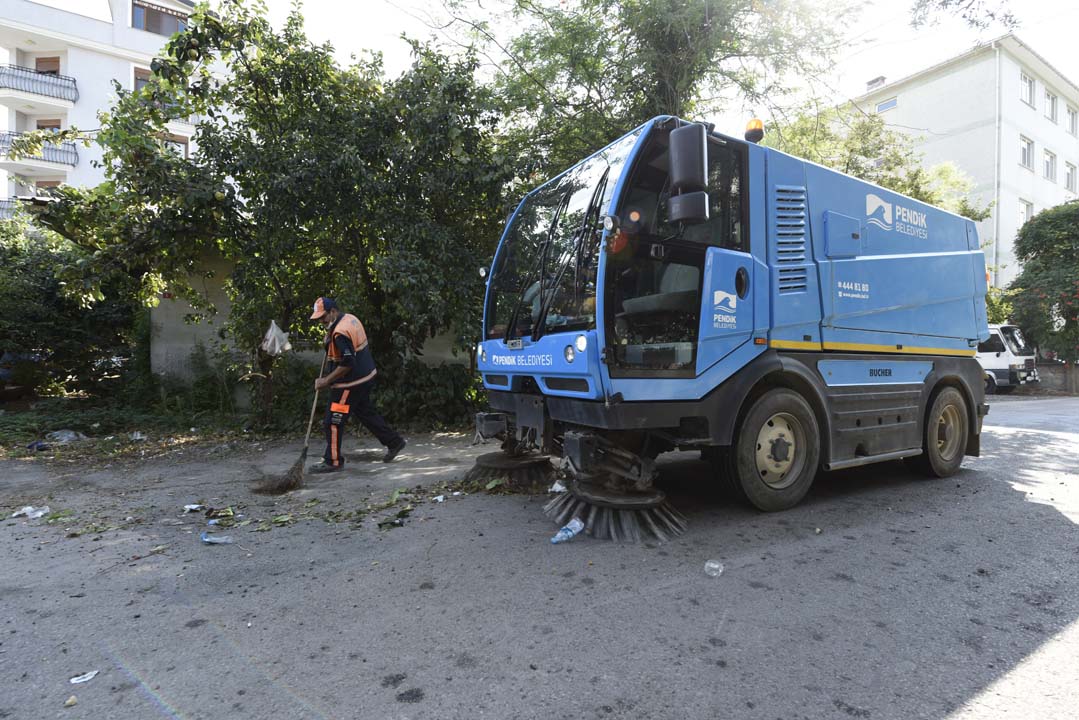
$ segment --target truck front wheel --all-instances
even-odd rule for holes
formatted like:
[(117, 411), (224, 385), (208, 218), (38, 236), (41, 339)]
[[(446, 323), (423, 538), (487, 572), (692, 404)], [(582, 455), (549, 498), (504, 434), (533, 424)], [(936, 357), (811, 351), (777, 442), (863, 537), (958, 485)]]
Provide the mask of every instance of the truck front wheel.
[(969, 431), (967, 405), (962, 393), (954, 387), (944, 387), (935, 397), (926, 415), (923, 437), (923, 454), (908, 459), (919, 471), (931, 477), (947, 477), (958, 471), (964, 457)]
[(727, 457), (730, 476), (751, 504), (763, 511), (785, 510), (797, 504), (807, 493), (817, 472), (820, 453), (820, 436), (816, 418), (810, 406), (798, 393), (783, 387), (766, 392), (756, 400), (745, 415)]

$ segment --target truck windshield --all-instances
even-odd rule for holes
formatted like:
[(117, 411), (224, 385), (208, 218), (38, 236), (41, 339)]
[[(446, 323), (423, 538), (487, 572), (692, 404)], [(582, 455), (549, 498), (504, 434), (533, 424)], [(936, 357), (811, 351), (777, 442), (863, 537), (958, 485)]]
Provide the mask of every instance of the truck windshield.
[(1000, 331), (1012, 354), (1019, 356), (1033, 355), (1033, 350), (1028, 347), (1021, 331), (1018, 327), (1012, 326), (1001, 326)]
[(542, 324), (547, 332), (595, 328), (595, 304), (598, 260), (599, 227), (591, 227), (593, 218), (586, 218), (590, 204), (596, 204), (605, 214), (620, 175), (640, 134), (639, 130), (624, 137), (526, 197), (511, 222), (491, 274), (486, 338), (514, 338), (530, 336), (539, 324), (541, 307), (546, 315)]

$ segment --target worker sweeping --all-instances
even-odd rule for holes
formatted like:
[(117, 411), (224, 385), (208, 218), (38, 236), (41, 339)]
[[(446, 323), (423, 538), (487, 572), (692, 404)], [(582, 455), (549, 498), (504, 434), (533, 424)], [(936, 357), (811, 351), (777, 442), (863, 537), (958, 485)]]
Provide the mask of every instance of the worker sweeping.
[(320, 322), (326, 329), (326, 351), (331, 370), (326, 376), (315, 379), (315, 391), (329, 388), (330, 396), (324, 422), (327, 443), (323, 461), (307, 470), (312, 473), (324, 473), (340, 471), (344, 466), (344, 458), (341, 450), (343, 430), (349, 416), (355, 416), (387, 449), (382, 461), (391, 462), (406, 445), (405, 439), (390, 426), (374, 407), (370, 396), (377, 373), (373, 357), (363, 325), (355, 315), (343, 313), (332, 298), (320, 297), (314, 304), (312, 319)]

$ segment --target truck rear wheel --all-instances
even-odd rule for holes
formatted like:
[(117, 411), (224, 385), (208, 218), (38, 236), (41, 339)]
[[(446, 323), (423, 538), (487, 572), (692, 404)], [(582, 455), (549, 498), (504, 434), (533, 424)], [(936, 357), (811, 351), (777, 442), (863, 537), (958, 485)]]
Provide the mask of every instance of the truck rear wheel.
[(817, 472), (820, 453), (820, 436), (816, 418), (810, 406), (798, 393), (783, 387), (768, 391), (756, 400), (746, 413), (736, 433), (733, 445), (727, 455), (729, 477), (749, 502), (762, 511), (775, 511), (787, 509), (797, 504), (807, 493)]
[(908, 459), (913, 466), (921, 472), (931, 477), (947, 477), (957, 472), (961, 465), (965, 452), (969, 432), (967, 404), (962, 393), (954, 387), (945, 387), (935, 397), (926, 415), (923, 436), (923, 454)]

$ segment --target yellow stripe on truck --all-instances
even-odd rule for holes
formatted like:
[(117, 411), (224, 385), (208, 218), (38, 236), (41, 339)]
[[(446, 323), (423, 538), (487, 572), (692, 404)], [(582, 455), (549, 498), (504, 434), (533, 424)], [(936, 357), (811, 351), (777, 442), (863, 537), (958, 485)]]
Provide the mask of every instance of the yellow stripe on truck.
[(972, 349), (968, 350), (956, 349), (903, 346), (837, 342), (827, 342), (821, 343), (781, 340), (771, 340), (770, 346), (777, 349), (802, 350), (837, 350), (853, 352), (892, 353), (906, 354), (974, 357), (977, 352)]

